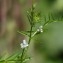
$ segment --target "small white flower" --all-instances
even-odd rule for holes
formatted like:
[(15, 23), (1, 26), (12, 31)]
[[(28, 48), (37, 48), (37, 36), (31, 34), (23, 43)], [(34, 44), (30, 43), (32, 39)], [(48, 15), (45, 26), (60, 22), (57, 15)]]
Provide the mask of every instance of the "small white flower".
[(43, 26), (41, 26), (36, 30), (39, 32), (43, 32), (43, 28), (42, 30)]
[(24, 48), (28, 47), (28, 42), (27, 44), (26, 40), (22, 40), (24, 41), (20, 44), (21, 48)]

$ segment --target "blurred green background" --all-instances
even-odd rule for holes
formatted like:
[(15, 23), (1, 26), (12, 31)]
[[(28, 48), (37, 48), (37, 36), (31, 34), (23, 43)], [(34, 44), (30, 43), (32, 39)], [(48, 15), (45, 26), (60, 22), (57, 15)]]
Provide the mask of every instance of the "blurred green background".
[[(36, 4), (37, 4), (36, 9), (37, 12), (41, 12), (41, 23), (38, 23), (35, 28), (36, 30), (38, 26), (39, 28), (39, 25), (44, 25), (42, 24), (46, 21), (44, 20), (48, 21), (49, 20), (53, 21), (51, 20), (56, 21), (51, 23), (50, 23), (44, 27), (44, 32), (35, 36), (35, 39), (34, 37), (31, 43), (30, 48), (30, 50), (29, 51), (32, 57), (32, 61), (31, 59), (30, 63), (63, 63), (63, 0), (34, 0)], [(27, 18), (26, 13), (28, 9), (29, 11), (29, 7), (30, 8), (32, 4), (32, 0), (0, 0), (0, 56), (3, 56), (3, 60), (4, 59), (10, 55), (16, 52), (17, 51), (21, 50), (20, 43), (21, 43), (23, 39), (27, 39), (28, 41), (28, 38), (24, 36), (19, 34), (18, 32), (17, 34), (18, 29), (19, 31), (24, 30), (22, 31), (28, 30), (30, 29), (30, 25)]]

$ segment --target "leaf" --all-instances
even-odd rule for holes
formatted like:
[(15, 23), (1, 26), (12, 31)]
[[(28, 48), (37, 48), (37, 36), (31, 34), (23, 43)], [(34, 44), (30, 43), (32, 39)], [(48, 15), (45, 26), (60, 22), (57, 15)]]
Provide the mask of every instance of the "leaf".
[(2, 58), (2, 56), (0, 56), (0, 61)]
[(0, 62), (4, 62), (3, 57), (4, 56), (0, 56)]
[(16, 31), (20, 34), (29, 36), (27, 32), (23, 31)]
[(30, 25), (32, 25), (31, 18), (30, 12), (28, 10), (27, 12), (27, 17), (29, 21)]
[(27, 59), (26, 57), (23, 61), (23, 63), (28, 61), (33, 58), (29, 57)]
[(17, 58), (21, 53), (21, 51), (19, 51), (13, 54), (4, 60), (8, 60), (11, 61)]
[(6, 53), (1, 56), (0, 57), (0, 62), (4, 62), (6, 60), (4, 59), (8, 57), (8, 55)]

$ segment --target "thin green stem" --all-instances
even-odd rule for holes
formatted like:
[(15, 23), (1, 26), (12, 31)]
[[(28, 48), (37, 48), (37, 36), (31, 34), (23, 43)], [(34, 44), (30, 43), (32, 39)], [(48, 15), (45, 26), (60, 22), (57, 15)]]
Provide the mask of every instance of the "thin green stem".
[[(8, 62), (11, 61), (22, 61), (20, 60), (6, 60)], [(4, 62), (5, 60), (4, 60), (0, 61), (0, 62)]]
[[(33, 16), (34, 12), (33, 9), (34, 11), (33, 7), (33, 3), (32, 2), (32, 7), (31, 18), (32, 16), (31, 20), (32, 22), (30, 31), (29, 40), (28, 44), (30, 44), (32, 36), (32, 32), (33, 26)], [(21, 59), (21, 63), (23, 63), (23, 59), (25, 52), (25, 47), (22, 52)], [(34, 0), (32, 0), (32, 1), (33, 1)], [(28, 51), (28, 48), (27, 49)]]
[(31, 40), (32, 32), (33, 27), (31, 25), (30, 33), (29, 40), (28, 44), (30, 44)]
[(23, 58), (25, 50), (25, 47), (22, 52), (21, 59), (21, 63), (23, 63)]
[[(29, 40), (28, 44), (30, 44), (31, 40), (32, 32), (33, 27), (31, 25), (30, 33)], [(22, 52), (21, 59), (21, 63), (23, 63), (23, 58), (25, 51), (25, 47)], [(28, 50), (28, 49), (27, 48), (27, 50)]]
[(32, 16), (31, 20), (32, 22), (30, 32), (29, 40), (28, 44), (30, 44), (32, 36), (33, 24), (33, 19), (34, 11), (33, 4), (33, 0), (32, 1), (32, 7), (31, 18)]

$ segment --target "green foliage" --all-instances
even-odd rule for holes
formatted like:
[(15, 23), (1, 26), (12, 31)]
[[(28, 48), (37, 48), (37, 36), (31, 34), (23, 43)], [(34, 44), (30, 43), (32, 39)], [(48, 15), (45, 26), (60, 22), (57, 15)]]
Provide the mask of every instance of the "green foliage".
[(35, 10), (36, 4), (33, 4), (31, 9), (28, 11), (27, 12), (27, 17), (31, 26), (35, 26), (35, 24), (40, 22), (41, 20), (41, 13), (40, 12), (36, 12)]
[(19, 52), (17, 52), (13, 54), (7, 58), (5, 59), (9, 61), (15, 60), (18, 56), (22, 54), (20, 50)]

